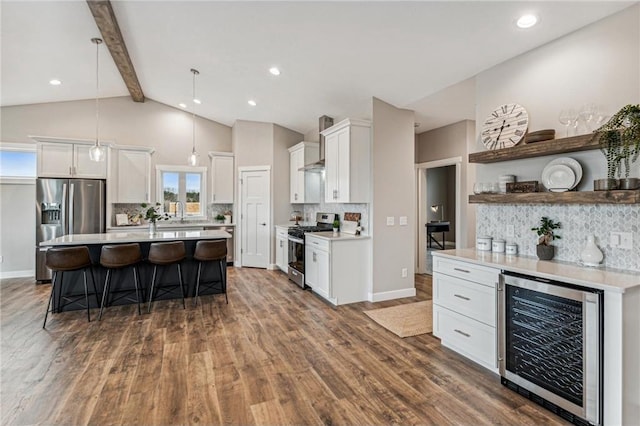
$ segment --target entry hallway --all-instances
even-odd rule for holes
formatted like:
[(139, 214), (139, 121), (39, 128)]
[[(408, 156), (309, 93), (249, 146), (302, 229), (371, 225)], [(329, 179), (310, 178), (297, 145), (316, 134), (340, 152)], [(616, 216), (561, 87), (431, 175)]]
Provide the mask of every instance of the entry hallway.
[(432, 298), (430, 276), (416, 276), (418, 297), (387, 302), (353, 304), (334, 309), (309, 292), (298, 289), (280, 272), (246, 268), (229, 268), (229, 305), (225, 304), (224, 296), (205, 296), (195, 309), (190, 302), (185, 311), (179, 300), (155, 302), (152, 313), (138, 316), (133, 305), (107, 308), (102, 321), (87, 323), (85, 310), (50, 315), (46, 331), (41, 328), (50, 285), (34, 285), (32, 279), (8, 279), (0, 281), (1, 311), (1, 409), (3, 425), (46, 424), (250, 424), (275, 425), (296, 424), (371, 425), (408, 424), (514, 425), (565, 424), (562, 420), (502, 386), (498, 377), (447, 349), (430, 334), (402, 339), (372, 322), (362, 311)]

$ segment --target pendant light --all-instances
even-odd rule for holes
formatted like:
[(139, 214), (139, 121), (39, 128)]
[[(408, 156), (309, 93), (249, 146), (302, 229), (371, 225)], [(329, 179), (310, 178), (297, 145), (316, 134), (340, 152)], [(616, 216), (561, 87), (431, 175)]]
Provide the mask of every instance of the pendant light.
[[(199, 159), (199, 155), (196, 151), (195, 146), (195, 126), (196, 120), (195, 109), (195, 105), (192, 111), (192, 151), (188, 158), (188, 165), (193, 166), (197, 166)], [(195, 81), (196, 77), (199, 73), (199, 71), (193, 68), (190, 70), (193, 74), (193, 99), (194, 103), (200, 103), (196, 97)]]
[(96, 137), (95, 144), (91, 147), (89, 151), (89, 155), (91, 160), (97, 162), (101, 162), (105, 160), (106, 152), (105, 147), (100, 144), (99, 139), (99, 46), (103, 41), (99, 38), (92, 38), (90, 41), (96, 45), (96, 97), (95, 101), (96, 117)]

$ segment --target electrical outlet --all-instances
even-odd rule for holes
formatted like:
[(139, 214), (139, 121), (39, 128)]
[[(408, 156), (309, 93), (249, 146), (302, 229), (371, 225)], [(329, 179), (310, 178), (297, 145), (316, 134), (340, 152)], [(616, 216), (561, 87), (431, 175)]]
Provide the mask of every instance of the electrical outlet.
[(506, 225), (506, 236), (509, 237), (513, 237), (515, 236), (515, 232), (514, 225)]
[(610, 247), (615, 248), (626, 249), (630, 250), (633, 249), (632, 233), (628, 232), (611, 232), (610, 237)]
[(408, 224), (408, 220), (407, 216), (400, 216), (399, 219), (399, 225), (402, 226), (407, 226)]
[(391, 216), (386, 218), (386, 222), (387, 226), (394, 226), (395, 224), (395, 217)]
[(401, 272), (401, 276), (402, 278), (406, 278), (408, 276), (408, 272), (407, 268), (402, 268)]

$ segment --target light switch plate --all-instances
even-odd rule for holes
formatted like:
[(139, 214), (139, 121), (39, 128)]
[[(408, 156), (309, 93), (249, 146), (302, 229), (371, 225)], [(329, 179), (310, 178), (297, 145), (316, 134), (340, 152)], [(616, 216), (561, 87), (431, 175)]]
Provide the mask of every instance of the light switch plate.
[(408, 225), (408, 221), (407, 216), (400, 216), (399, 219), (399, 225), (402, 226), (406, 226)]
[(395, 217), (391, 216), (386, 218), (386, 222), (387, 226), (394, 226), (395, 224)]
[(617, 248), (629, 250), (633, 249), (632, 233), (628, 232), (612, 232), (610, 235), (610, 246), (613, 248)]

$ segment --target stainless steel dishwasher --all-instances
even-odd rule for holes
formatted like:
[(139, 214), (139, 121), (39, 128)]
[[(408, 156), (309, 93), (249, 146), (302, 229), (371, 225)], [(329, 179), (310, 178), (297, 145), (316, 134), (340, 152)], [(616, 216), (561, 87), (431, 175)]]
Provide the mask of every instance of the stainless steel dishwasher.
[(204, 227), (204, 230), (220, 230), (225, 231), (231, 234), (231, 238), (227, 238), (227, 265), (232, 265), (234, 260), (234, 235), (235, 227), (226, 225), (208, 225)]

